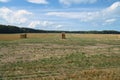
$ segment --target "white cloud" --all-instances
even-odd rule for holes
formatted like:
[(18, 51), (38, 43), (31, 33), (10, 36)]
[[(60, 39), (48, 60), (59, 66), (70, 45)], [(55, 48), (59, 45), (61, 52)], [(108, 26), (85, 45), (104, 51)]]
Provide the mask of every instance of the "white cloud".
[(98, 17), (98, 12), (50, 12), (45, 15), (51, 16), (55, 16), (67, 18), (76, 19), (81, 19), (79, 20), (84, 21), (93, 20), (97, 15)]
[(52, 25), (53, 23), (49, 21), (32, 21), (29, 25), (29, 27), (34, 28), (37, 26), (41, 26), (44, 27)]
[(108, 19), (104, 22), (109, 23), (111, 23), (116, 21), (116, 19)]
[(26, 0), (31, 3), (42, 4), (48, 4), (48, 1), (46, 0)]
[(77, 12), (49, 12), (45, 14), (49, 16), (54, 16), (66, 18), (73, 19), (77, 19), (81, 21), (87, 22), (92, 21), (96, 21), (101, 20), (106, 21), (104, 20), (109, 19), (113, 17), (113, 18), (117, 16), (120, 16), (120, 2), (116, 2), (114, 3), (109, 7), (102, 10), (95, 11), (93, 12), (87, 11), (81, 12), (83, 11)]
[(84, 4), (89, 3), (94, 3), (98, 0), (59, 0), (60, 2), (61, 3), (67, 5), (75, 4), (79, 4), (84, 3)]
[(60, 28), (64, 26), (62, 25), (57, 25), (56, 28)]
[[(0, 20), (5, 21), (5, 24), (15, 25), (18, 26), (23, 26), (21, 25), (25, 26), (26, 24), (26, 27), (32, 28), (41, 27), (43, 28), (48, 27), (52, 27), (58, 29), (56, 28), (61, 28), (62, 26), (62, 25), (55, 22), (44, 20), (36, 20), (36, 18), (33, 18), (37, 15), (35, 15), (32, 13), (26, 10), (13, 10), (6, 7), (2, 7), (1, 9), (0, 7)], [(31, 15), (32, 17), (30, 17)]]
[(32, 28), (39, 27), (37, 26), (42, 27), (52, 27), (59, 28), (63, 26), (54, 22), (48, 21), (32, 21), (28, 26), (28, 27)]
[(33, 28), (34, 28), (41, 23), (38, 21), (32, 21), (28, 26), (28, 27)]
[(9, 0), (0, 0), (0, 2), (4, 2), (5, 3), (11, 1)]
[(19, 10), (15, 11), (17, 10), (12, 10), (8, 8), (4, 7), (0, 8), (0, 19), (4, 20), (5, 21), (10, 24), (20, 24), (27, 23), (25, 22), (29, 19), (26, 17), (29, 17), (27, 16), (32, 14), (32, 13), (25, 10)]
[(116, 2), (107, 9), (111, 11), (112, 11), (118, 8), (120, 8), (120, 2)]
[(103, 25), (110, 25), (117, 21), (117, 19), (113, 18), (109, 19), (107, 19), (104, 21), (105, 22), (101, 24)]

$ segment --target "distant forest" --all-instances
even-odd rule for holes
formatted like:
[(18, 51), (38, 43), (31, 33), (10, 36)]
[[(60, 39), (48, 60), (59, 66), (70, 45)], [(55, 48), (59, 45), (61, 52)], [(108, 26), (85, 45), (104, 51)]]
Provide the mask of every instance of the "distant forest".
[(27, 28), (21, 28), (16, 26), (6, 25), (1, 25), (0, 23), (0, 33), (2, 34), (7, 33), (5, 34), (10, 33), (59, 33), (63, 32), (70, 33), (75, 33), (88, 34), (120, 34), (120, 31), (109, 30), (99, 31), (54, 31), (42, 30)]

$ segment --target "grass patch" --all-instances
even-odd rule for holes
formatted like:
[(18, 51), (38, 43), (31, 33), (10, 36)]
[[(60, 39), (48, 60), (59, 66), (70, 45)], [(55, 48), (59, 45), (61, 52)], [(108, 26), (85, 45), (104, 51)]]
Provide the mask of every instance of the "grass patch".
[[(118, 68), (120, 67), (120, 57), (119, 57), (120, 55), (112, 56), (114, 55), (108, 55), (110, 56), (105, 55), (101, 54), (103, 55), (93, 55), (88, 57), (85, 53), (73, 53), (75, 54), (71, 54), (64, 57), (59, 58), (55, 57), (48, 58), (42, 59), (36, 61), (28, 62), (24, 62), (10, 63), (6, 64), (0, 68), (3, 74), (2, 77), (7, 77), (9, 79), (10, 77), (10, 79), (17, 76), (19, 77), (23, 76), (32, 75), (37, 75), (34, 77), (48, 76), (60, 76), (61, 74), (65, 74), (70, 75), (74, 73), (74, 71), (79, 71), (81, 72), (83, 70), (100, 69)], [(94, 76), (94, 74), (89, 73), (91, 74), (85, 73), (88, 75)], [(83, 77), (80, 73), (79, 76)], [(114, 74), (111, 75), (114, 76)], [(76, 77), (78, 77), (77, 75)], [(17, 73), (18, 72), (20, 73)]]

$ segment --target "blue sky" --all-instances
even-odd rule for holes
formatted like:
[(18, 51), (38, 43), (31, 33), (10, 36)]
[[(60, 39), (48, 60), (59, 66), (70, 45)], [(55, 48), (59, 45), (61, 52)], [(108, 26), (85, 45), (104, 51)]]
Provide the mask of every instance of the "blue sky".
[(0, 24), (13, 25), (21, 27), (25, 27), (37, 29), (48, 30), (63, 30), (76, 31), (99, 30), (115, 30), (120, 31), (120, 0), (0, 0)]

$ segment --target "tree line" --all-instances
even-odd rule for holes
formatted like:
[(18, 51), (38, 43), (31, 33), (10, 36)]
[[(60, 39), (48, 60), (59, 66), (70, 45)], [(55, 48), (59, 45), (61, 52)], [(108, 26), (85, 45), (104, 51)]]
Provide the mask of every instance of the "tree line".
[(10, 33), (59, 33), (63, 32), (70, 33), (75, 33), (88, 34), (120, 34), (120, 31), (111, 30), (97, 31), (57, 31), (53, 30), (55, 31), (42, 30), (27, 28), (21, 28), (16, 26), (6, 25), (1, 25), (0, 23), (0, 33), (7, 33), (5, 34)]
[(37, 33), (46, 32), (43, 30), (39, 30), (28, 28), (21, 28), (16, 26), (6, 25), (0, 25), (0, 33)]

